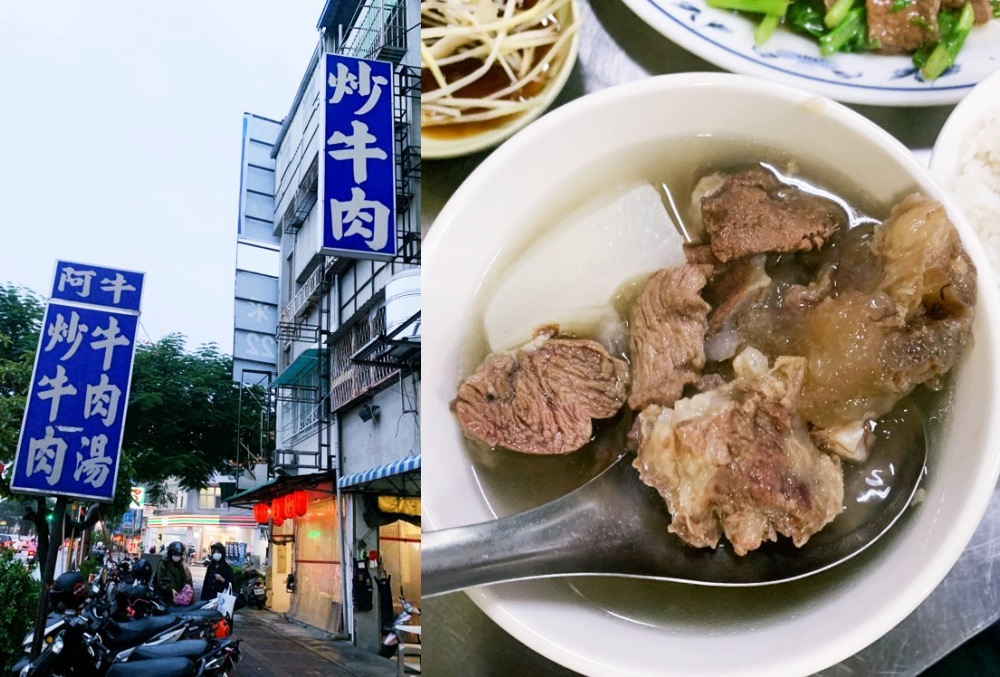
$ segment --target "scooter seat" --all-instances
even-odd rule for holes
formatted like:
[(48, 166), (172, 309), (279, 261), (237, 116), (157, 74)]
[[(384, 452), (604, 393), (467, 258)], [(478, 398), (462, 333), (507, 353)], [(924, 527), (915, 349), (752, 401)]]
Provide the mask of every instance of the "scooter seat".
[(113, 623), (109, 624), (106, 631), (102, 633), (104, 644), (114, 651), (136, 646), (153, 637), (164, 630), (177, 624), (178, 617), (171, 615), (153, 616), (138, 620), (120, 623)]
[(198, 659), (207, 652), (209, 644), (206, 640), (189, 639), (148, 646), (141, 646), (134, 650), (129, 657), (130, 662), (169, 657), (182, 657), (194, 660)]
[[(201, 600), (203, 601), (197, 601), (189, 605), (184, 606), (176, 605), (165, 605), (165, 613), (179, 615), (181, 614), (206, 610), (207, 601)], [(209, 608), (214, 609), (214, 604)]]
[(183, 620), (190, 621), (195, 621), (204, 624), (213, 623), (219, 620), (223, 617), (222, 613), (214, 609), (196, 609), (177, 614), (177, 616)]
[(189, 677), (197, 674), (196, 665), (189, 659), (181, 657), (173, 658), (159, 658), (145, 661), (120, 663), (113, 664), (106, 674), (106, 677)]

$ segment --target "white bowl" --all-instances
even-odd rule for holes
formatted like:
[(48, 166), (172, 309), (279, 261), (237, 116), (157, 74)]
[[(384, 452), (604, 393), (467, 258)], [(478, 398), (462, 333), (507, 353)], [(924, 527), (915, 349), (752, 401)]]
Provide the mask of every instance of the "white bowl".
[[(966, 168), (976, 155), (987, 149), (980, 147), (986, 135), (1000, 135), (1000, 71), (997, 71), (977, 85), (955, 108), (944, 125), (933, 147), (930, 164), (931, 172), (949, 192), (977, 230), (986, 249), (995, 275), (1000, 276), (1000, 220), (996, 215), (997, 211), (983, 207), (983, 195), (976, 194), (981, 190), (989, 192), (996, 203), (1000, 203), (1000, 189), (991, 189), (981, 180), (975, 181), (975, 186), (969, 184), (969, 176), (978, 174)], [(991, 173), (994, 186), (1000, 186), (1000, 156), (992, 162), (996, 169)], [(991, 114), (999, 121), (985, 133), (983, 125), (987, 114)], [(986, 170), (979, 160), (976, 164)]]
[(960, 161), (963, 154), (967, 152), (971, 137), (980, 127), (985, 113), (990, 110), (1000, 110), (1000, 70), (997, 70), (973, 88), (957, 105), (946, 121), (934, 144), (930, 165), (932, 173), (945, 184), (958, 174)]
[(543, 88), (534, 98), (536, 106), (522, 113), (509, 117), (496, 125), (475, 133), (470, 133), (452, 137), (436, 136), (432, 130), (423, 130), (421, 142), (421, 156), (426, 159), (444, 159), (466, 155), (496, 146), (535, 120), (544, 113), (563, 89), (576, 62), (579, 48), (580, 9), (577, 0), (572, 0), (561, 7), (557, 14), (564, 31), (573, 31), (562, 53), (554, 58)]
[[(909, 614), (940, 583), (968, 543), (987, 506), (1000, 469), (1000, 430), (996, 407), (1000, 304), (997, 289), (981, 277), (974, 345), (958, 370), (953, 420), (931, 446), (925, 498), (887, 537), (848, 563), (801, 581), (754, 589), (712, 588), (624, 579), (568, 578), (506, 584), (470, 590), (470, 598), (512, 636), (552, 660), (586, 675), (806, 675), (839, 662), (876, 640)], [(681, 74), (658, 77), (596, 93), (560, 107), (499, 148), (476, 169), (443, 209), (424, 242), (423, 297), (425, 355), (422, 371), (422, 408), (425, 528), (432, 530), (491, 520), (502, 510), (490, 505), (449, 407), (473, 343), (482, 337), (478, 291), (492, 268), (518, 250), (538, 227), (540, 214), (555, 215), (582, 197), (572, 189), (575, 181), (614, 181), (621, 150), (704, 134), (748, 134), (765, 145), (793, 148), (802, 159), (821, 158), (866, 187), (877, 200), (892, 200), (917, 189), (945, 204), (978, 268), (985, 269), (984, 253), (965, 220), (928, 173), (899, 142), (860, 115), (827, 99), (749, 77), (725, 74)]]

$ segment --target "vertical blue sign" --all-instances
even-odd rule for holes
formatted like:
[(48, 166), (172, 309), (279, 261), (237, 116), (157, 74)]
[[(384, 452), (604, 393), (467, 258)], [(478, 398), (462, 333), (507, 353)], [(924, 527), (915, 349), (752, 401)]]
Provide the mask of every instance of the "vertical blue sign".
[(354, 58), (336, 54), (326, 54), (325, 80), (323, 177), (322, 186), (323, 221), (321, 251), (326, 254), (373, 259), (387, 259), (396, 256), (397, 242), (395, 207), (395, 177), (392, 68), (389, 62)]
[(58, 261), (51, 297), (46, 308), (10, 485), (11, 492), (55, 495), (110, 502), (114, 497), (130, 383), (144, 274), (136, 272)]

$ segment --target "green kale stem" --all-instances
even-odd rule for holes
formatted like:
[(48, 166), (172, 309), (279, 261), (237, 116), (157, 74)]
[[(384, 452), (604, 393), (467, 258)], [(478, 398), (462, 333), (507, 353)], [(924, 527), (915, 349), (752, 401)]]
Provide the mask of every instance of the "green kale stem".
[(933, 80), (941, 75), (954, 64), (957, 55), (970, 32), (974, 23), (974, 11), (971, 3), (966, 3), (953, 30), (949, 34), (942, 37), (921, 69), (921, 76), (927, 80)]
[(790, 0), (706, 0), (706, 5), (719, 9), (724, 9), (770, 15), (784, 16)]
[(824, 23), (826, 27), (832, 29), (839, 25), (845, 18), (848, 12), (854, 5), (856, 0), (837, 0), (824, 15)]
[(782, 17), (777, 15), (771, 15), (769, 14), (764, 16), (756, 28), (754, 36), (756, 45), (763, 45), (772, 36), (780, 22)]
[(819, 38), (820, 49), (822, 56), (829, 57), (839, 50), (853, 39), (864, 39), (867, 31), (865, 24), (863, 8), (858, 7), (850, 10), (842, 21), (829, 33)]

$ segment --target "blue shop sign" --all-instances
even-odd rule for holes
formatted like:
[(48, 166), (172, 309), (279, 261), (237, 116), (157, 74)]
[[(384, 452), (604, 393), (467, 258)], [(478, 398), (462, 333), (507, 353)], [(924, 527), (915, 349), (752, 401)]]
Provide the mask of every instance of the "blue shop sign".
[(325, 113), (322, 193), (323, 219), (321, 249), (324, 254), (373, 259), (387, 259), (395, 256), (397, 251), (392, 64), (386, 62), (327, 53), (326, 58), (324, 109)]
[(99, 306), (107, 308), (138, 312), (141, 296), (144, 277), (142, 273), (62, 261), (57, 261), (51, 299)]
[(54, 293), (46, 308), (11, 480), (11, 492), (62, 496), (97, 501), (113, 501), (133, 363), (143, 274), (59, 261), (53, 287)]

